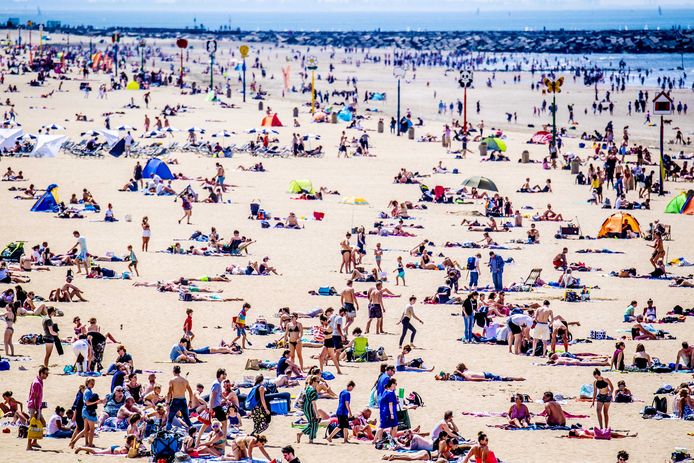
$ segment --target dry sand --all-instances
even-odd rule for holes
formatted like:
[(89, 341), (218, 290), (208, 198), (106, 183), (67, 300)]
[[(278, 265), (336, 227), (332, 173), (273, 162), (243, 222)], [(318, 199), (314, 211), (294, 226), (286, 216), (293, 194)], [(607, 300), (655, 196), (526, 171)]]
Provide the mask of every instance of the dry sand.
[[(343, 287), (346, 278), (339, 274), (338, 242), (352, 225), (371, 227), (390, 199), (417, 201), (420, 195), (418, 185), (396, 185), (391, 181), (399, 168), (428, 173), (439, 160), (462, 175), (433, 175), (425, 184), (455, 187), (470, 174), (492, 177), (517, 208), (527, 204), (539, 210), (549, 201), (566, 217), (577, 218), (584, 233), (594, 237), (609, 212), (587, 204), (588, 188), (576, 186), (567, 171), (542, 171), (540, 164), (517, 164), (521, 152), (527, 148), (536, 160), (545, 155), (547, 147), (524, 144), (532, 132), (525, 124), (542, 122), (532, 117), (532, 106), (541, 103), (541, 94), (529, 91), (530, 79), (525, 73), (521, 84), (503, 84), (499, 73), (493, 89), (483, 88), (487, 75), (479, 72), (470, 99), (482, 101), (482, 115), (470, 118), (505, 130), (513, 163), (480, 163), (477, 153), (458, 161), (437, 143), (419, 143), (375, 132), (377, 116), (389, 119), (395, 110), (395, 82), (389, 69), (373, 64), (342, 64), (344, 53), (335, 55), (337, 88), (344, 88), (345, 77), (357, 76), (362, 100), (364, 90), (388, 92), (388, 102), (369, 104), (385, 111), (366, 120), (376, 158), (336, 159), (336, 147), (343, 125), (311, 124), (307, 107), (301, 107), (299, 132), (320, 134), (327, 153), (324, 159), (257, 159), (244, 154), (228, 159), (209, 159), (184, 152), (170, 155), (181, 163), (171, 169), (191, 177), (213, 175), (215, 161), (225, 165), (228, 182), (239, 185), (226, 194), (232, 204), (194, 204), (192, 226), (176, 224), (182, 208), (169, 197), (152, 197), (116, 191), (129, 179), (136, 160), (111, 158), (84, 160), (62, 153), (57, 159), (1, 159), (0, 168), (21, 169), (38, 188), (57, 182), (63, 200), (87, 187), (103, 207), (110, 201), (120, 222), (108, 224), (89, 214), (84, 220), (59, 220), (50, 214), (30, 213), (31, 201), (16, 201), (4, 182), (0, 191), (4, 217), (0, 224), (0, 243), (24, 239), (29, 245), (47, 240), (54, 252), (66, 252), (73, 243), (72, 230), (78, 230), (87, 238), (90, 252), (124, 254), (128, 243), (139, 249), (141, 216), (149, 216), (153, 228), (149, 254), (139, 252), (141, 280), (151, 281), (220, 273), (231, 263), (246, 264), (246, 258), (187, 257), (155, 253), (195, 231), (215, 226), (226, 239), (235, 228), (259, 242), (251, 247), (254, 261), (268, 255), (283, 276), (232, 278), (232, 282), (208, 284), (251, 302), (250, 321), (261, 315), (273, 322), (278, 307), (287, 306), (300, 310), (339, 305), (338, 299), (309, 296), (308, 291), (323, 286)], [(613, 462), (618, 449), (627, 449), (635, 462), (663, 462), (676, 446), (692, 447), (691, 424), (680, 421), (644, 421), (638, 413), (662, 383), (677, 384), (692, 377), (680, 374), (606, 374), (615, 383), (621, 378), (643, 403), (612, 405), (611, 427), (639, 433), (639, 438), (607, 441), (559, 440), (560, 432), (511, 432), (486, 427), (503, 419), (461, 417), (461, 410), (506, 411), (512, 393), (522, 392), (538, 400), (545, 390), (576, 397), (582, 384), (592, 382), (591, 368), (533, 366), (537, 359), (510, 356), (504, 346), (466, 345), (458, 341), (464, 331), (459, 307), (418, 305), (415, 310), (426, 323), (418, 328), (416, 355), (438, 370), (451, 371), (462, 360), (472, 369), (527, 377), (526, 383), (435, 383), (432, 374), (397, 374), (400, 387), (421, 393), (427, 406), (411, 412), (412, 422), (428, 431), (451, 408), (464, 436), (473, 439), (481, 429), (490, 435), (490, 447), (505, 461)], [(560, 274), (551, 268), (551, 258), (566, 245), (571, 258), (605, 270), (580, 274), (584, 283), (598, 286), (590, 303), (572, 304), (559, 301), (562, 291), (549, 288), (507, 295), (511, 302), (534, 302), (550, 299), (554, 312), (581, 323), (573, 335), (584, 339), (592, 329), (602, 329), (615, 338), (623, 335), (622, 313), (632, 298), (642, 306), (652, 296), (661, 316), (675, 305), (692, 306), (692, 289), (670, 289), (667, 281), (625, 280), (607, 277), (609, 271), (632, 266), (642, 273), (650, 270), (650, 249), (644, 240), (556, 241), (556, 223), (538, 223), (542, 244), (500, 253), (515, 260), (506, 267), (505, 282), (520, 281), (532, 267), (543, 267), (543, 278), (555, 280)], [(230, 322), (241, 303), (182, 303), (175, 294), (133, 287), (131, 281), (86, 280), (79, 276), (75, 283), (86, 292), (89, 303), (57, 304), (66, 315), (58, 321), (62, 334), (70, 334), (72, 317), (93, 317), (129, 349), (138, 368), (161, 370), (157, 380), (166, 385), (169, 375), (168, 352), (180, 334), (186, 307), (195, 308), (196, 345), (215, 345), (231, 336)], [(145, 113), (153, 119), (167, 103), (188, 105), (191, 111), (169, 119), (173, 127), (203, 126), (211, 133), (225, 128), (240, 133), (232, 141), (241, 144), (251, 138), (241, 131), (258, 125), (262, 115), (253, 99), (238, 109), (223, 109), (199, 96), (183, 95), (173, 87), (153, 88), (150, 109), (122, 110), (131, 97), (144, 108), (141, 92), (109, 92), (107, 100), (84, 99), (76, 80), (65, 82), (64, 91), (44, 100), (38, 95), (58, 86), (52, 79), (42, 89), (27, 87), (27, 76), (6, 76), (5, 86), (17, 83), (21, 93), (2, 95), (13, 100), (25, 131), (34, 132), (45, 123), (65, 124), (68, 136), (77, 140), (81, 132), (103, 126), (102, 112), (126, 111), (111, 118), (112, 126), (127, 124), (141, 128)], [(367, 236), (366, 268), (371, 268), (373, 246), (380, 241), (385, 249), (384, 268), (392, 272), (397, 256), (412, 260), (405, 252), (426, 237), (438, 245), (435, 250), (464, 263), (472, 251), (442, 248), (445, 241), (479, 240), (482, 236), (458, 225), (467, 212), (483, 210), (481, 205), (433, 205), (412, 214), (425, 228), (412, 238)], [(460, 95), (452, 74), (445, 78), (441, 69), (420, 69), (415, 81), (403, 83), (403, 107), (424, 118), (427, 126), (416, 130), (440, 135), (445, 118), (435, 113), (434, 88), (449, 101)], [(574, 101), (581, 127), (601, 130), (611, 118), (619, 138), (623, 125), (631, 125), (632, 139), (654, 146), (658, 129), (644, 126), (640, 114), (627, 119), (623, 105), (638, 89), (613, 97), (620, 103), (614, 117), (583, 116), (583, 109), (592, 103), (593, 90), (568, 81), (561, 96), (559, 120), (566, 121), (565, 104)], [(294, 94), (280, 98), (281, 71), (290, 50), (254, 45), (273, 80), (259, 80), (271, 94), (267, 101), (287, 127), (280, 129), (283, 146), (291, 142), (291, 108), (305, 104), (306, 95)], [(251, 337), (254, 345), (241, 356), (206, 356), (204, 364), (182, 367), (191, 382), (211, 386), (216, 368), (225, 367), (233, 380), (252, 373), (243, 370), (247, 358), (276, 360), (281, 352), (263, 347), (277, 336)], [(654, 197), (652, 210), (633, 212), (644, 227), (657, 217), (671, 225), (673, 240), (666, 243), (669, 257), (692, 257), (691, 216), (663, 215), (666, 199)], [(393, 334), (408, 295), (430, 296), (443, 279), (442, 272), (407, 270), (407, 288), (387, 286), (404, 297), (386, 300), (385, 329)], [(317, 445), (299, 444), (296, 452), (303, 462), (359, 460), (378, 461), (382, 454), (366, 443), (325, 445), (321, 429)], [(59, 404), (68, 408), (83, 377), (62, 375), (62, 366), (74, 360), (68, 345), (65, 357), (53, 356), (45, 396), (51, 410)], [(0, 436), (3, 461), (34, 461), (48, 457), (55, 461), (96, 460), (66, 451), (67, 442), (43, 439), (42, 447), (59, 453), (28, 455), (14, 433)], [(43, 356), (43, 347), (17, 346), (17, 353), (31, 357), (31, 361), (12, 364), (12, 372), (0, 374), (1, 390), (12, 390), (22, 402)], [(300, 178), (341, 192), (343, 196), (362, 195), (371, 205), (359, 208), (338, 203), (340, 197), (330, 196), (321, 202), (294, 201), (286, 191), (290, 180)], [(325, 221), (304, 221), (302, 230), (261, 229), (259, 222), (247, 220), (250, 200), (257, 198), (276, 216), (312, 216), (313, 211), (326, 212)], [(380, 364), (348, 364), (331, 386), (338, 392), (349, 379), (354, 379), (353, 410), (365, 405)], [(681, 341), (691, 338), (691, 322), (665, 326), (678, 340), (646, 343), (649, 354), (671, 363)], [(279, 447), (295, 440), (289, 417), (275, 417), (268, 432), (271, 455), (279, 457)], [(32, 282), (23, 286), (45, 296), (62, 282), (65, 268), (31, 274)], [(528, 195), (514, 193), (526, 176), (540, 184), (551, 177), (555, 193)], [(590, 404), (570, 401), (564, 408), (574, 413), (592, 415), (580, 421), (587, 428), (598, 424)], [(397, 355), (397, 335), (369, 336), (371, 347), (383, 346), (390, 355)], [(612, 354), (613, 340), (573, 346), (571, 350)], [(28, 317), (18, 321), (15, 336), (40, 331), (40, 318)], [(616, 255), (579, 255), (573, 251), (587, 247), (625, 251)], [(268, 173), (239, 172), (237, 165), (263, 161)], [(103, 446), (122, 442), (122, 433), (102, 433), (96, 442)], [(195, 74), (202, 71), (192, 58), (206, 62), (196, 41), (190, 64)], [(525, 237), (525, 229), (494, 236), (501, 241)], [(518, 112), (519, 125), (502, 123), (505, 110)], [(107, 394), (111, 378), (97, 378), (96, 393)], [(314, 50), (324, 70), (331, 61), (327, 50)], [(87, 113), (94, 123), (74, 122), (75, 112)], [(337, 401), (320, 400), (319, 407), (333, 413)], [(299, 62), (293, 62), (291, 82), (299, 85)], [(227, 62), (229, 42), (222, 42), (219, 61)], [(116, 345), (108, 344), (104, 362), (114, 359)], [(676, 98), (693, 103), (690, 92), (675, 91)], [(673, 118), (689, 131), (692, 117)], [(355, 326), (365, 326), (366, 310), (360, 311)], [(95, 90), (106, 76), (90, 75)], [(577, 151), (577, 139), (566, 139), (567, 149)], [(633, 353), (637, 342), (627, 341), (627, 360)], [(490, 284), (490, 274), (483, 270), (480, 283)], [(673, 192), (692, 185), (670, 183)], [(674, 274), (688, 274), (687, 268), (675, 268)], [(125, 264), (111, 264), (112, 269), (125, 270)], [(542, 406), (531, 403), (530, 410), (538, 413)], [(358, 291), (371, 285), (356, 283)], [(237, 92), (230, 101), (241, 103)], [(174, 182), (179, 190), (188, 182)]]

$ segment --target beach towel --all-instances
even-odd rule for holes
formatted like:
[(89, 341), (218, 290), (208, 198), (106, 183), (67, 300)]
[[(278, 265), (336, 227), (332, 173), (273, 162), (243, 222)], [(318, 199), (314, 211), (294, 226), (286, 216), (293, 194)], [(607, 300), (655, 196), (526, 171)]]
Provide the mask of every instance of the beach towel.
[(487, 427), (496, 428), (505, 430), (518, 431), (518, 430), (525, 431), (557, 430), (564, 430), (569, 431), (575, 429), (581, 429), (583, 425), (576, 424), (569, 426), (552, 426), (545, 424), (539, 423), (534, 424), (529, 425), (531, 426), (521, 428), (515, 427), (508, 424), (492, 425), (487, 425)]

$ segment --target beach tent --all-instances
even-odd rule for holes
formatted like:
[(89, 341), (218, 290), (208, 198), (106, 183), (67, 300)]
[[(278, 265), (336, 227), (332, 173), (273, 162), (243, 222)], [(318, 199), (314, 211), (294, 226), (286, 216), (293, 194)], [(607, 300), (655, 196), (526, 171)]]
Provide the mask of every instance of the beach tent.
[(506, 152), (506, 143), (499, 138), (495, 137), (487, 137), (482, 140), (482, 143), (486, 143), (489, 151), (497, 151)]
[(282, 127), (283, 125), (279, 119), (276, 113), (275, 114), (264, 117), (261, 122), (261, 126), (266, 127), (264, 126), (275, 127)]
[(110, 148), (111, 148), (122, 138), (118, 131), (114, 130), (104, 129), (96, 129), (91, 133), (95, 133), (103, 137)]
[(110, 154), (115, 157), (120, 157), (125, 151), (125, 139), (121, 139), (109, 150), (109, 154)]
[(32, 212), (56, 212), (58, 209), (59, 198), (58, 193), (58, 187), (56, 184), (52, 184), (47, 187), (46, 191), (36, 202), (31, 209)]
[(341, 120), (347, 122), (351, 122), (353, 118), (353, 114), (350, 110), (345, 108), (338, 112), (338, 113), (337, 117)]
[(138, 82), (134, 81), (129, 81), (126, 87), (127, 90), (140, 90), (140, 86)]
[(147, 179), (152, 177), (153, 174), (158, 176), (164, 180), (173, 180), (174, 177), (170, 169), (167, 164), (163, 161), (159, 159), (154, 158), (150, 158), (145, 166), (143, 170), (143, 178)]
[(15, 143), (23, 134), (23, 129), (19, 128), (14, 128), (10, 129), (0, 129), (0, 150), (5, 149), (10, 149), (14, 147)]
[(665, 212), (668, 213), (681, 214), (694, 215), (694, 201), (691, 200), (694, 196), (694, 190), (690, 190), (686, 192), (683, 191), (671, 200), (666, 207)]
[(621, 212), (613, 214), (604, 221), (598, 234), (598, 238), (603, 238), (609, 236), (615, 236), (622, 233), (622, 225), (625, 221), (631, 228), (633, 232), (641, 234), (640, 226), (637, 220), (630, 214)]
[(537, 131), (532, 137), (530, 143), (537, 144), (547, 144), (551, 141), (552, 137), (551, 133), (550, 133), (546, 131)]
[(62, 145), (67, 139), (67, 137), (63, 135), (38, 135), (36, 143), (32, 151), (29, 155), (31, 157), (49, 157), (51, 158), (56, 157)]
[(379, 93), (375, 92), (370, 95), (370, 100), (377, 101), (384, 101), (385, 99), (385, 93)]
[(485, 177), (475, 176), (465, 179), (462, 183), (463, 186), (492, 191), (498, 191), (498, 188), (492, 180)]
[(369, 204), (367, 200), (365, 198), (361, 197), (357, 197), (351, 196), (352, 197), (347, 197), (340, 201), (341, 204), (358, 205), (367, 205)]
[(292, 180), (289, 185), (289, 193), (302, 193), (313, 194), (315, 191), (310, 180), (303, 179), (305, 180)]

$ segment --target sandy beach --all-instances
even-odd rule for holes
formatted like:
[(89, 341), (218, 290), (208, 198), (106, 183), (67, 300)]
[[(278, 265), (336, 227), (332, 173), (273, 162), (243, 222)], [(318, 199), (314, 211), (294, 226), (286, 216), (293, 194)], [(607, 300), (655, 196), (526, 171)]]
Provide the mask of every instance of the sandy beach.
[[(629, 365), (636, 347), (622, 313), (633, 299), (639, 313), (651, 297), (661, 318), (676, 305), (692, 308), (692, 288), (670, 288), (671, 280), (615, 278), (608, 273), (633, 266), (639, 274), (650, 272), (651, 241), (636, 239), (556, 239), (557, 222), (534, 222), (540, 233), (540, 245), (510, 244), (510, 240), (525, 240), (533, 213), (544, 211), (547, 204), (579, 225), (584, 236), (596, 237), (604, 220), (614, 212), (588, 203), (590, 187), (578, 184), (568, 170), (541, 168), (548, 146), (525, 143), (552, 118), (549, 112), (534, 117), (533, 110), (551, 97), (529, 88), (539, 74), (477, 72), (468, 95), (468, 119), (475, 127), (483, 120), (486, 133), (502, 131), (511, 162), (482, 162), (475, 141), (466, 159), (458, 159), (438, 142), (423, 143), (389, 133), (388, 123), (396, 112), (396, 85), (391, 66), (364, 60), (365, 55), (382, 56), (391, 50), (341, 50), (253, 44), (248, 61), (248, 100), (243, 104), (237, 70), (239, 43), (219, 40), (216, 60), (230, 78), (231, 98), (224, 95), (225, 75), (214, 74), (222, 89), (218, 99), (237, 107), (225, 109), (202, 93), (192, 95), (172, 85), (136, 91), (109, 91), (99, 100), (97, 88), (111, 83), (109, 74), (98, 72), (83, 79), (78, 65), (71, 66), (64, 81), (50, 78), (40, 88), (27, 85), (36, 73), (8, 74), (8, 56), (0, 62), (5, 84), (0, 85), (0, 113), (11, 110), (4, 100), (10, 99), (24, 133), (36, 133), (45, 123), (64, 126), (63, 134), (76, 143), (90, 130), (104, 128), (104, 113), (110, 113), (111, 128), (128, 124), (137, 143), (185, 143), (189, 126), (206, 128), (202, 140), (219, 141), (210, 135), (226, 129), (236, 134), (220, 143), (243, 145), (256, 136), (243, 132), (259, 126), (269, 106), (285, 126), (277, 128), (280, 147), (290, 145), (293, 133), (320, 135), (309, 147), (324, 146), (323, 158), (264, 158), (236, 152), (229, 158), (174, 151), (164, 156), (174, 174), (211, 178), (220, 162), (232, 187), (224, 194), (225, 204), (194, 203), (190, 225), (176, 223), (182, 213), (180, 198), (117, 191), (130, 179), (136, 162), (146, 163), (146, 157), (82, 159), (62, 151), (55, 158), (1, 157), (0, 170), (22, 170), (27, 182), (0, 182), (0, 244), (23, 240), (27, 249), (46, 240), (54, 253), (66, 253), (74, 244), (73, 230), (86, 237), (90, 253), (124, 255), (131, 244), (139, 260), (139, 276), (130, 280), (87, 279), (79, 273), (73, 283), (84, 291), (87, 302), (55, 303), (65, 315), (55, 319), (62, 336), (72, 335), (71, 319), (92, 317), (132, 353), (136, 369), (155, 370), (165, 392), (172, 371), (168, 353), (181, 336), (186, 308), (194, 308), (195, 346), (216, 346), (235, 337), (232, 322), (242, 302), (182, 302), (176, 294), (132, 284), (222, 274), (230, 264), (242, 265), (268, 257), (281, 276), (230, 276), (230, 282), (200, 283), (251, 303), (249, 323), (262, 317), (277, 325), (280, 306), (299, 311), (340, 306), (339, 297), (311, 296), (309, 291), (330, 285), (340, 291), (348, 278), (339, 272), (341, 239), (354, 227), (373, 229), (380, 216), (392, 199), (428, 206), (410, 211), (413, 237), (366, 235), (366, 253), (362, 264), (368, 273), (375, 264), (373, 250), (377, 242), (385, 249), (381, 267), (389, 275), (385, 286), (401, 297), (385, 299), (384, 335), (368, 334), (371, 348), (384, 347), (393, 364), (398, 353), (399, 319), (410, 295), (418, 296), (416, 349), (410, 357), (421, 357), (433, 373), (396, 372), (399, 388), (420, 393), (426, 405), (409, 412), (412, 424), (427, 432), (451, 409), (462, 436), (475, 441), (479, 430), (489, 434), (489, 446), (503, 462), (560, 461), (568, 463), (615, 461), (618, 450), (628, 450), (631, 462), (665, 462), (676, 447), (694, 448), (691, 422), (676, 419), (644, 420), (640, 413), (660, 386), (692, 381), (692, 373), (604, 373), (614, 384), (623, 379), (638, 402), (610, 406), (610, 426), (639, 437), (606, 441), (561, 438), (567, 431), (508, 431), (489, 426), (507, 423), (503, 417), (469, 417), (461, 412), (506, 412), (513, 394), (522, 392), (538, 402), (546, 390), (571, 398), (561, 405), (566, 411), (590, 416), (568, 422), (597, 427), (596, 412), (589, 402), (575, 401), (583, 384), (593, 383), (592, 367), (545, 366), (543, 358), (511, 355), (505, 345), (464, 344), (461, 305), (422, 305), (445, 281), (445, 271), (406, 269), (406, 287), (395, 286), (396, 259), (418, 262), (408, 251), (427, 238), (436, 264), (446, 255), (463, 265), (460, 296), (466, 297), (467, 258), (482, 253), (480, 285), (491, 285), (487, 249), (445, 248), (444, 242), (480, 241), (483, 235), (459, 224), (463, 219), (484, 221), (484, 200), (468, 200), (470, 204), (419, 203), (420, 185), (393, 183), (401, 167), (424, 175), (422, 184), (458, 189), (466, 177), (487, 176), (524, 216), (523, 227), (491, 235), (496, 242), (518, 249), (497, 251), (505, 259), (504, 284), (523, 282), (532, 268), (542, 268), (541, 279), (555, 282), (563, 272), (553, 269), (552, 258), (567, 246), (569, 260), (602, 269), (579, 273), (582, 284), (592, 287), (590, 302), (563, 302), (564, 289), (545, 286), (526, 292), (506, 292), (506, 302), (522, 304), (549, 301), (554, 314), (581, 324), (570, 328), (574, 338), (586, 339), (594, 329), (626, 342), (625, 359)], [(574, 104), (576, 125), (563, 139), (562, 153), (572, 152), (585, 159), (592, 154), (591, 142), (579, 149), (581, 132), (603, 131), (610, 120), (619, 144), (624, 126), (629, 126), (630, 144), (647, 146), (656, 160), (659, 128), (644, 124), (644, 113), (627, 114), (627, 104), (643, 89), (653, 98), (660, 88), (628, 82), (625, 92), (613, 92), (614, 113), (592, 114), (594, 88), (568, 74), (558, 98), (557, 126), (568, 126), (567, 104)], [(344, 81), (356, 78), (359, 91), (357, 111), (369, 136), (371, 157), (337, 158), (341, 132), (357, 137), (363, 132), (338, 124), (312, 122), (308, 93), (283, 92), (282, 68), (289, 65), (289, 86), (301, 87), (302, 55), (318, 57), (316, 86), (319, 91), (352, 90)], [(401, 111), (423, 119), (425, 125), (415, 128), (415, 138), (428, 134), (438, 137), (456, 115), (438, 113), (439, 99), (447, 104), (463, 97), (455, 71), (423, 66), (408, 72), (401, 84)], [(692, 189), (691, 181), (666, 182), (667, 196), (651, 195), (651, 209), (630, 211), (644, 230), (656, 219), (671, 227), (671, 240), (665, 241), (666, 261), (679, 257), (693, 261), (692, 215), (663, 213), (667, 203), (680, 191)], [(240, 355), (204, 355), (204, 363), (181, 366), (190, 384), (203, 383), (207, 393), (218, 368), (226, 368), (232, 381), (258, 372), (244, 370), (248, 358), (277, 362), (282, 350), (265, 348), (282, 334), (249, 337), (253, 344)], [(76, 220), (58, 219), (53, 213), (30, 213), (32, 200), (16, 200), (9, 186), (26, 187), (31, 182), (39, 189), (57, 183), (61, 201), (88, 188), (103, 210)], [(20, 335), (42, 332), (41, 317), (19, 317), (14, 334), (16, 353), (23, 357), (0, 375), (0, 386), (23, 404), (43, 358), (44, 347), (18, 344)], [(206, 244), (186, 241), (197, 230), (207, 234), (214, 226), (225, 240), (236, 230), (255, 241), (247, 258), (175, 255), (162, 252), (179, 240), (184, 247)], [(303, 463), (335, 460), (379, 461), (383, 453), (367, 442), (327, 444), (321, 427), (316, 444), (293, 444)], [(101, 457), (75, 456), (64, 440), (42, 439), (42, 452), (28, 454), (15, 429), (0, 435), (0, 451), (6, 461), (97, 461)], [(61, 358), (54, 351), (45, 385), (46, 419), (57, 404), (69, 409), (83, 377), (63, 374), (63, 367), (75, 361), (68, 343)], [(338, 393), (353, 379), (352, 410), (364, 409), (381, 363), (344, 363), (343, 374), (329, 384)], [(693, 342), (691, 316), (683, 323), (656, 325), (676, 338), (644, 342), (648, 353), (666, 363), (673, 362), (683, 340)], [(527, 378), (524, 382), (451, 382), (433, 380), (438, 371), (452, 372), (461, 361), (472, 370)], [(267, 435), (269, 454), (280, 461), (280, 447), (295, 442), (294, 416), (273, 416)], [(171, 41), (147, 39), (148, 46), (160, 50), (146, 59), (145, 68), (178, 75), (178, 53)], [(166, 105), (186, 105), (187, 111), (168, 117), (171, 126), (182, 130), (162, 139), (141, 138), (146, 114), (153, 122)], [(44, 297), (63, 284), (67, 266), (26, 273), (32, 280), (21, 287)], [(204, 41), (191, 40), (185, 80), (206, 88), (209, 82)], [(249, 220), (249, 204), (257, 201), (274, 217), (298, 216), (301, 229), (262, 228), (259, 220)], [(309, 179), (315, 187), (339, 191), (318, 201), (297, 200), (286, 190), (294, 179)], [(673, 114), (665, 132), (667, 141), (674, 139), (677, 126), (691, 138), (694, 116)], [(595, 340), (588, 344), (572, 344), (571, 351), (613, 355), (615, 340)], [(551, 179), (552, 193), (516, 193), (526, 177), (539, 186)], [(670, 93), (675, 103), (694, 104), (690, 75), (686, 86)], [(101, 432), (94, 442), (99, 446), (121, 445), (124, 433)], [(148, 253), (140, 252), (142, 216), (148, 216), (152, 234)], [(207, 195), (196, 180), (175, 180), (172, 187), (178, 192), (190, 184), (203, 199)], [(111, 377), (96, 377), (95, 391), (104, 397), (110, 390)], [(261, 111), (249, 87), (253, 81), (267, 92)], [(667, 153), (693, 155), (693, 146), (665, 144)], [(353, 326), (364, 328), (368, 319), (365, 298)], [(103, 359), (106, 367), (116, 358), (116, 343), (108, 343)], [(363, 102), (364, 91), (386, 93), (386, 100)], [(319, 349), (305, 349), (306, 365), (317, 365)], [(103, 211), (110, 202), (118, 223), (103, 222)], [(135, 53), (126, 59), (128, 76), (141, 64)], [(338, 401), (320, 399), (317, 406), (332, 414)], [(668, 274), (690, 276), (691, 268), (667, 266)], [(577, 254), (585, 248), (621, 251), (617, 254)], [(341, 204), (342, 198), (364, 197), (369, 205)], [(102, 263), (120, 273), (128, 269), (125, 261)], [(70, 45), (89, 47), (87, 38), (70, 36)], [(64, 34), (51, 34), (49, 45), (66, 43)], [(240, 171), (261, 161), (267, 172)], [(94, 89), (87, 98), (78, 88), (83, 81)], [(441, 161), (450, 173), (436, 174), (431, 169)], [(542, 412), (542, 403), (528, 403), (531, 413)], [(0, 36), (14, 41), (17, 32), (2, 30)], [(355, 290), (366, 291), (374, 284), (356, 282)], [(293, 127), (293, 109), (298, 107), (300, 127)], [(525, 149), (534, 163), (518, 163)], [(378, 119), (385, 120), (385, 133), (377, 133)], [(517, 122), (507, 122), (505, 113), (517, 113)], [(75, 113), (85, 114), (89, 122), (75, 121)], [(135, 38), (123, 38), (122, 47), (135, 44)], [(614, 203), (615, 191), (606, 187), (605, 194)], [(305, 326), (317, 325), (317, 319), (301, 319)], [(602, 97), (610, 82), (597, 84)], [(244, 418), (242, 429), (249, 432), (253, 424)], [(294, 398), (303, 387), (286, 388)], [(314, 212), (325, 213), (323, 221), (313, 220)], [(17, 85), (18, 93), (6, 93), (8, 85)], [(626, 198), (638, 201), (638, 193), (629, 191)], [(144, 93), (150, 92), (149, 108), (145, 108)], [(257, 60), (266, 74), (250, 65)], [(125, 108), (132, 99), (139, 108)], [(146, 372), (137, 377), (145, 385)]]

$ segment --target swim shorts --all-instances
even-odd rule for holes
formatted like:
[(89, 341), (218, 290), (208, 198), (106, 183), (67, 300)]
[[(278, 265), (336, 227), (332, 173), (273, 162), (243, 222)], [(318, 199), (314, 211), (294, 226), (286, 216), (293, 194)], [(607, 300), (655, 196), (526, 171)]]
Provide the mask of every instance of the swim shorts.
[(530, 330), (530, 336), (535, 339), (542, 340), (549, 340), (550, 338), (549, 325), (546, 323), (538, 323)]
[(383, 316), (382, 308), (381, 308), (380, 304), (370, 304), (369, 307), (369, 317), (370, 319), (377, 318), (382, 318)]

